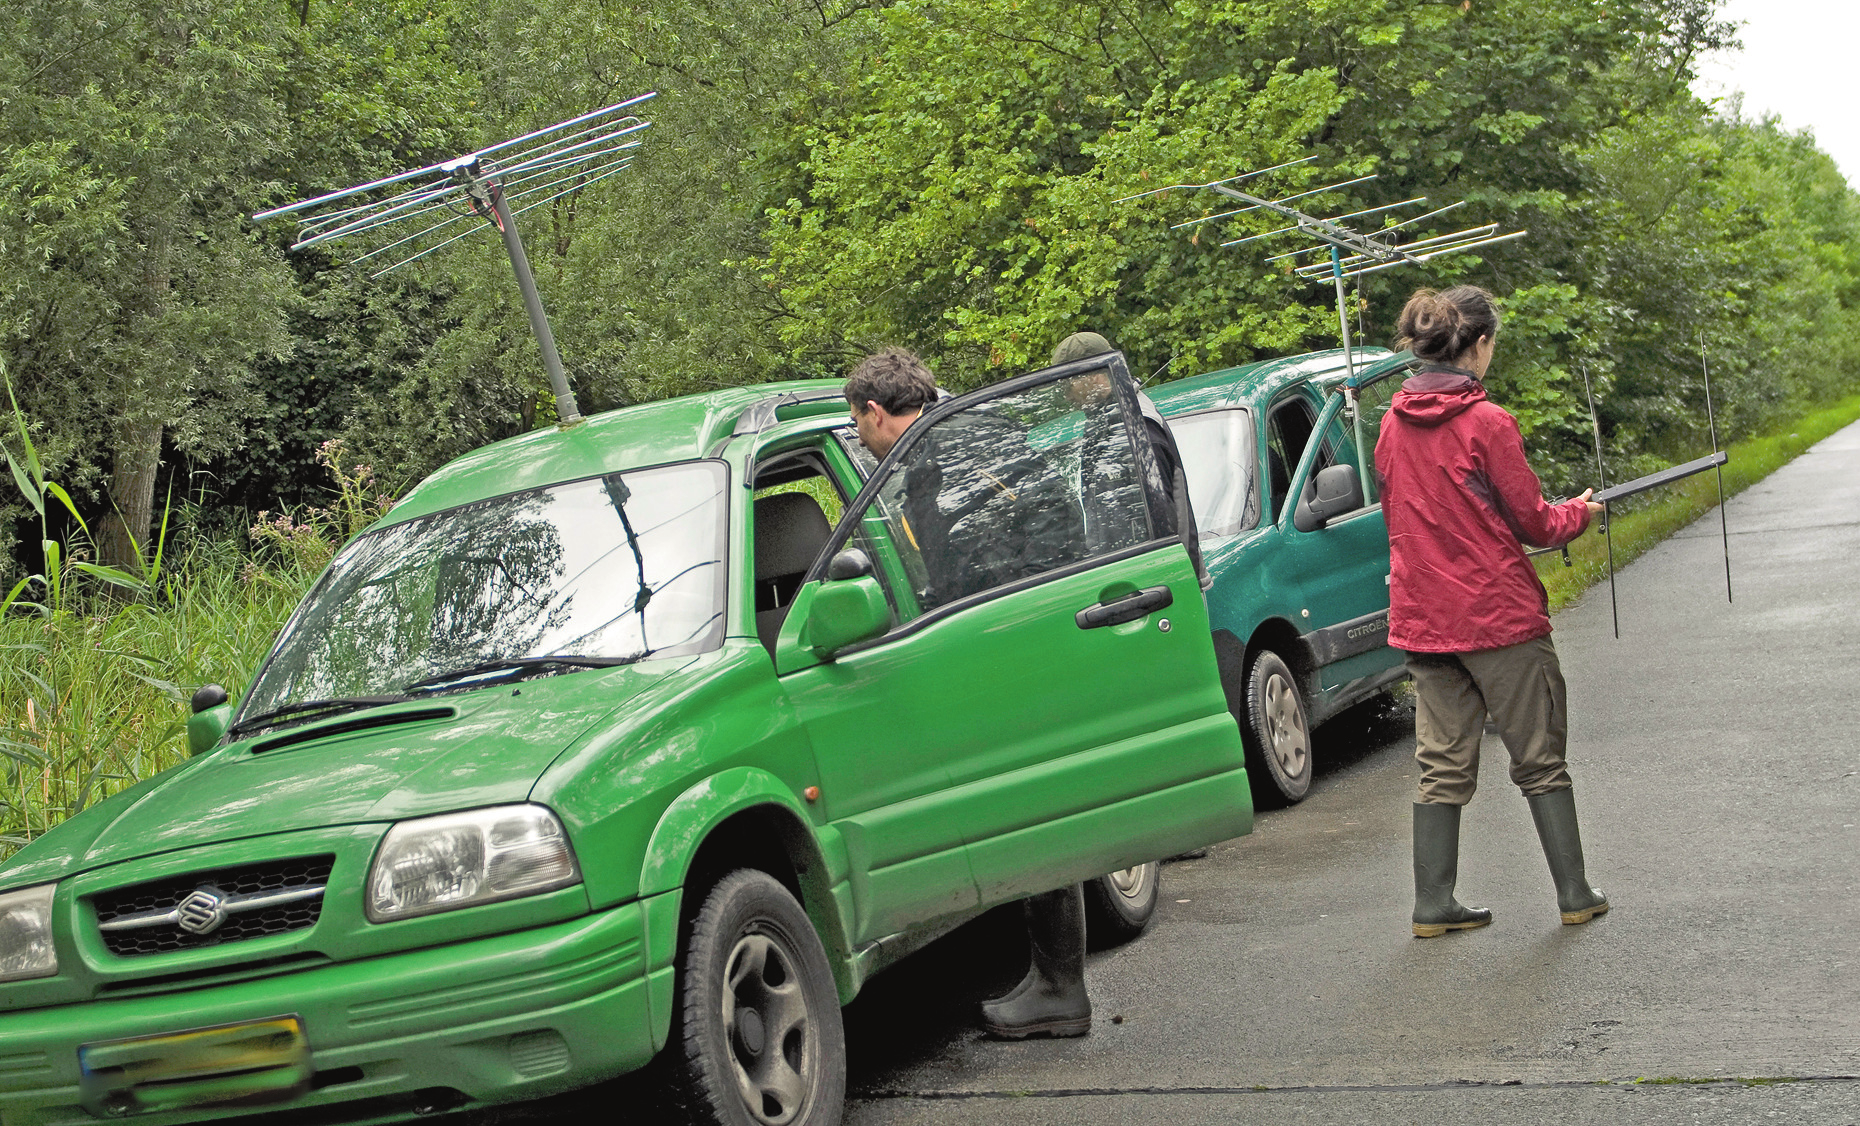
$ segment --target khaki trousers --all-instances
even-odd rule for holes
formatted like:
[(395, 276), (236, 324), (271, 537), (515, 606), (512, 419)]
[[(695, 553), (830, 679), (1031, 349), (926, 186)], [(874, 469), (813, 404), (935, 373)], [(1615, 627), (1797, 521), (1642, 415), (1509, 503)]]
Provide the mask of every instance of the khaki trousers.
[(1504, 648), (1454, 654), (1408, 653), (1406, 664), (1416, 691), (1416, 759), (1422, 771), (1417, 803), (1466, 805), (1476, 790), (1482, 735), (1489, 714), (1511, 756), (1510, 778), (1529, 797), (1571, 787), (1572, 783), (1565, 764), (1567, 727), (1566, 688), (1552, 640), (1548, 636)]

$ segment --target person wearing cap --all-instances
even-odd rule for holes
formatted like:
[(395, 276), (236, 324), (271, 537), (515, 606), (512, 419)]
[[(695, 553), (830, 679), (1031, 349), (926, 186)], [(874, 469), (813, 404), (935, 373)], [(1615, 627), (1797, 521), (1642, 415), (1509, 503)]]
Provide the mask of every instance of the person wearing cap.
[[(1083, 1036), (1090, 1031), (1092, 1008), (1084, 976), (1086, 936), (1083, 885), (1077, 883), (1023, 900), (1030, 955), (1028, 972), (1008, 994), (983, 1003), (983, 1027), (992, 1036), (1010, 1039)], [(1094, 460), (1090, 451), (1096, 442), (1123, 443), (1123, 424), (1107, 371), (1068, 382), (1067, 394), (1087, 414), (1080, 471), (1088, 542), (1129, 542), (1126, 523), (1133, 506), (1113, 500), (1118, 493), (1141, 486), (1118, 477), (1129, 458)], [(1172, 433), (1152, 402), (1139, 392), (1138, 398), (1148, 436), (1170, 497), (1177, 506), (1179, 523), (1206, 590), (1208, 583), (1201, 561), (1180, 458)], [(1069, 335), (1055, 348), (1050, 361), (1052, 367), (1111, 353), (1116, 350), (1102, 334), (1086, 331)]]
[[(1166, 492), (1176, 509), (1178, 530), (1194, 564), (1201, 589), (1208, 590), (1212, 581), (1203, 561), (1181, 457), (1171, 429), (1151, 399), (1139, 389), (1137, 397), (1145, 431), (1154, 452)], [(1074, 380), (1068, 391), (1088, 413), (1088, 425), (1110, 430), (1121, 425), (1106, 370), (1096, 381)], [(1096, 332), (1080, 331), (1065, 338), (1055, 347), (1050, 364), (1055, 366), (1117, 351), (1105, 336)], [(1124, 483), (1094, 479), (1095, 465), (1083, 465), (1081, 485), (1089, 533), (1101, 520), (1092, 501), (1112, 497)], [(1131, 506), (1108, 504), (1099, 508), (1127, 514)], [(1107, 459), (1101, 464), (1112, 470), (1126, 463), (1121, 459)], [(1098, 531), (1097, 538), (1116, 540), (1116, 535)]]

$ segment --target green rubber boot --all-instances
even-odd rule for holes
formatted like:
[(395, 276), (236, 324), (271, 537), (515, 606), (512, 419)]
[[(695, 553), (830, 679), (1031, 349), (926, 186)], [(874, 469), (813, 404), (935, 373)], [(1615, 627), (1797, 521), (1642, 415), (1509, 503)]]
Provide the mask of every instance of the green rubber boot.
[(1472, 929), (1490, 924), (1493, 916), (1489, 909), (1465, 907), (1454, 898), (1456, 879), (1461, 805), (1415, 803), (1413, 820), (1413, 856), (1415, 883), (1415, 906), (1413, 914), (1413, 934), (1417, 937), (1437, 937), (1451, 930)]
[(1092, 1011), (1084, 980), (1085, 928), (1082, 886), (1076, 885), (1030, 897), (1024, 902), (1031, 958), (1029, 972), (1009, 994), (982, 1004), (983, 1027), (988, 1034), (1002, 1039), (1023, 1039), (1034, 1036), (1069, 1037), (1084, 1036), (1090, 1031)]
[(1527, 798), (1556, 888), (1561, 921), (1569, 925), (1582, 924), (1609, 910), (1609, 902), (1601, 891), (1590, 886), (1586, 877), (1585, 864), (1572, 788), (1567, 788)]

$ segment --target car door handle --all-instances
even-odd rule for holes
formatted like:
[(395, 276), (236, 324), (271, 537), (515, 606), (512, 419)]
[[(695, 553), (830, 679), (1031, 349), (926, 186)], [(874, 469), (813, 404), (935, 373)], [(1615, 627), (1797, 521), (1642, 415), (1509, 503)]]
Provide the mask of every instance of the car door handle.
[(1079, 611), (1075, 616), (1076, 625), (1083, 630), (1121, 624), (1137, 620), (1172, 604), (1174, 595), (1168, 586), (1159, 586), (1142, 590), (1111, 600), (1095, 604)]

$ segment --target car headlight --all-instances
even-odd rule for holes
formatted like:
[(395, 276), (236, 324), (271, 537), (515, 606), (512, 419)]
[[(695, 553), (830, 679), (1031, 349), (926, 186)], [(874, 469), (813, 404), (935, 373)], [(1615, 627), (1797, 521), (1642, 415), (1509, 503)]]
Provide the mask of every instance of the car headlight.
[(51, 976), (57, 972), (57, 962), (52, 933), (52, 910), (56, 884), (46, 884), (0, 894), (0, 982)]
[(368, 880), (366, 914), (371, 921), (382, 922), (529, 895), (578, 883), (581, 878), (578, 865), (561, 823), (551, 811), (537, 804), (494, 807), (397, 823), (388, 831), (377, 853)]

